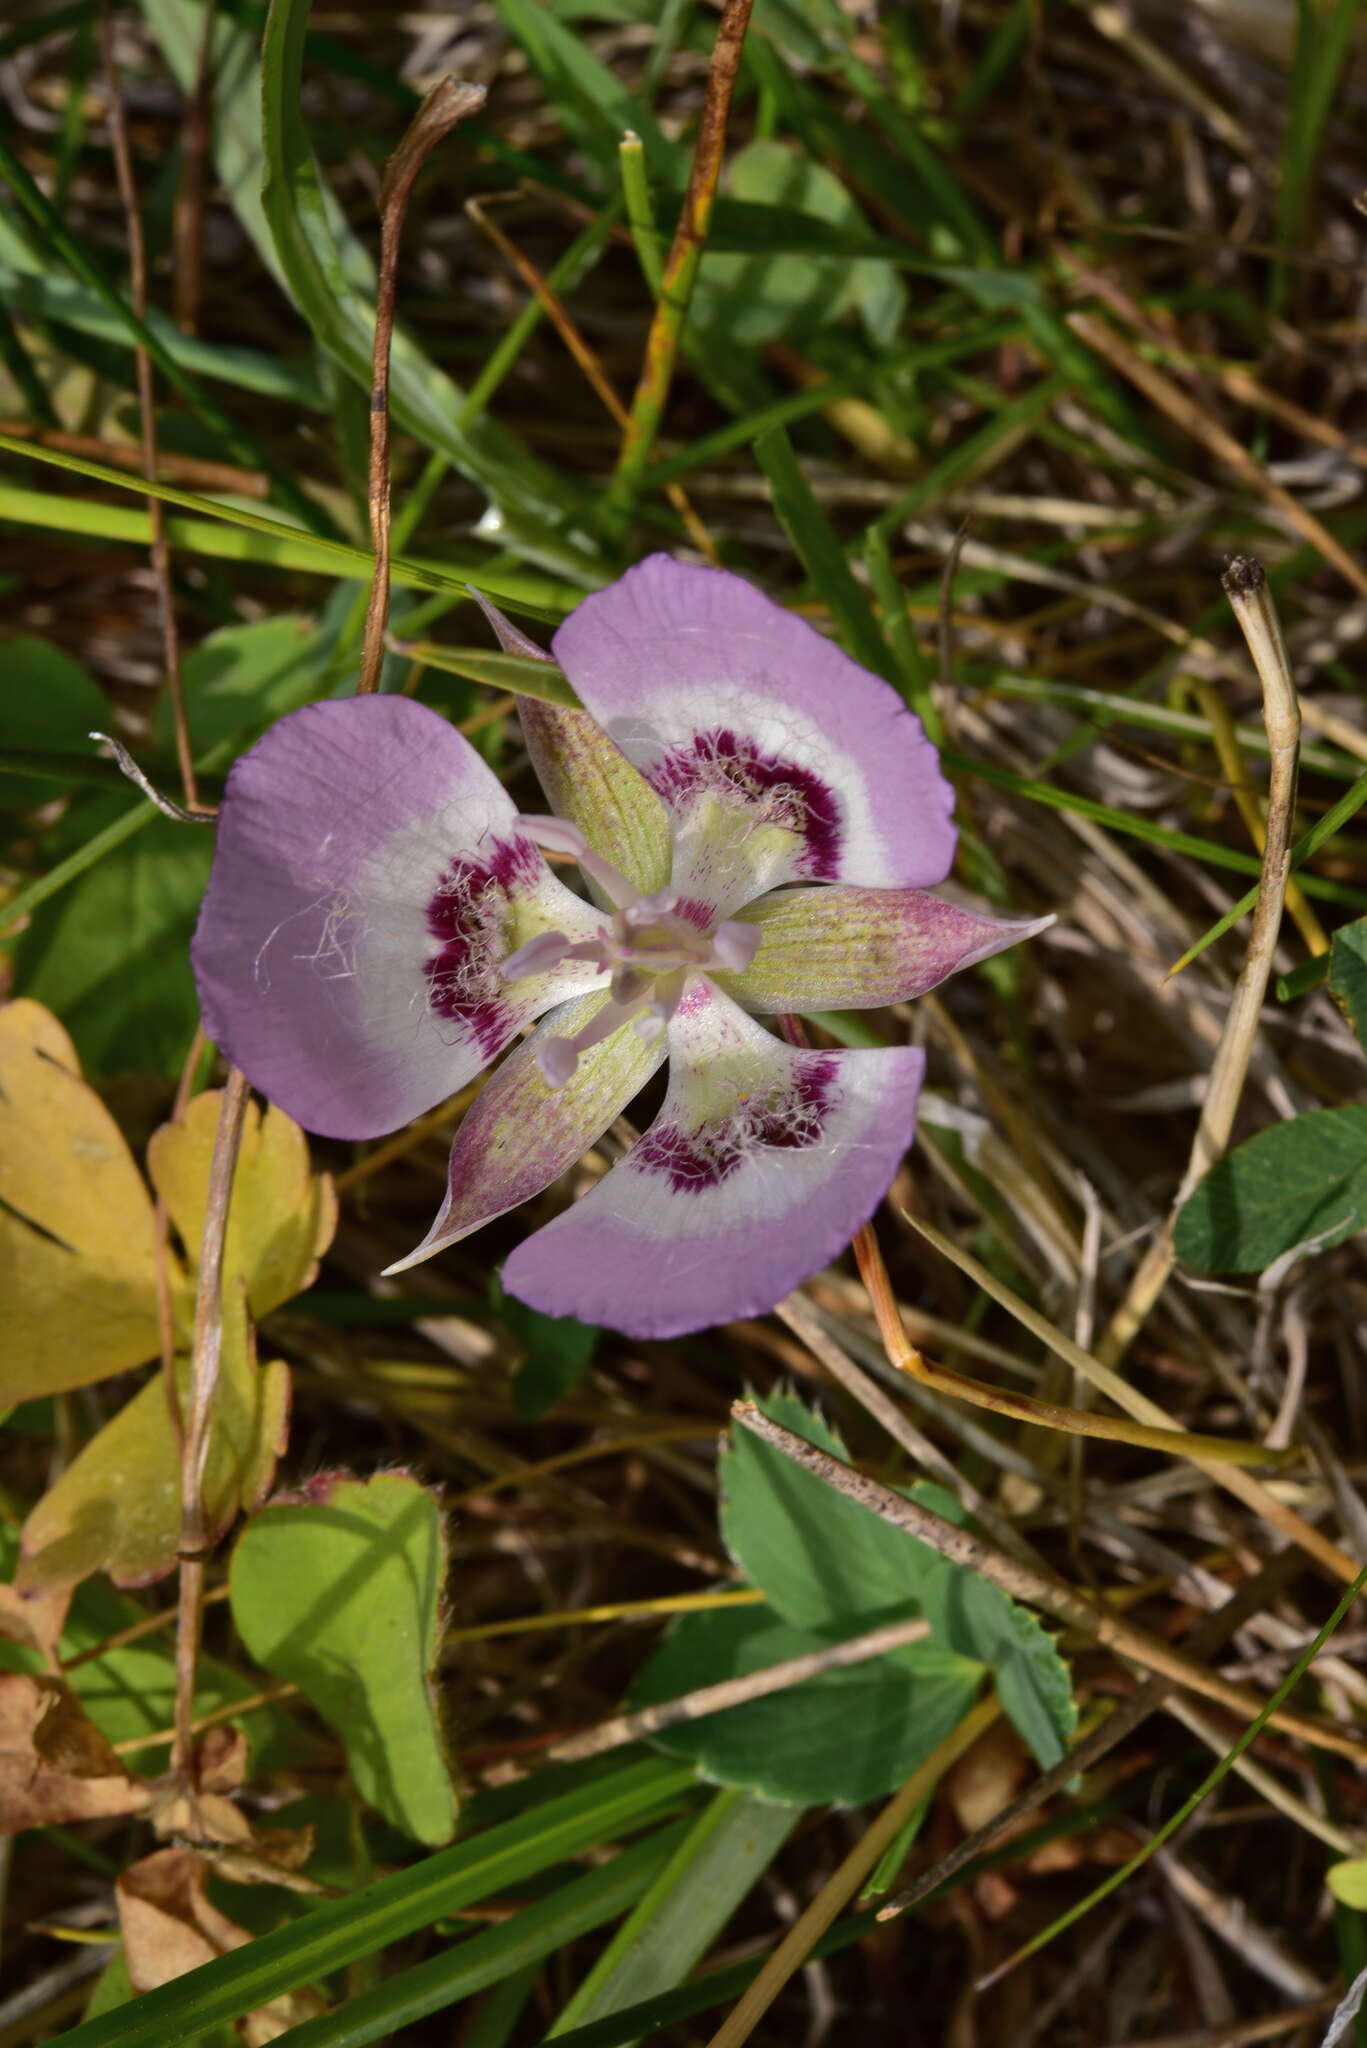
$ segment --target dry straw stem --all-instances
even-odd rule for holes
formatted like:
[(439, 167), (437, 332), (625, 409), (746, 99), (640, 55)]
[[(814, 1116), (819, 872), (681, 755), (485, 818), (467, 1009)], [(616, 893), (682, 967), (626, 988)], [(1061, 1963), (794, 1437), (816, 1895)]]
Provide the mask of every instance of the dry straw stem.
[(431, 150), (462, 120), (481, 109), (487, 96), (484, 87), (445, 77), (429, 92), (386, 166), (380, 194), (381, 236), (372, 358), (369, 509), (375, 564), (365, 623), (358, 694), (378, 690), (385, 649), (385, 632), (389, 611), (390, 552), (389, 374), (397, 285), (397, 266), (404, 219), (415, 181)]
[(181, 1476), (181, 1553), (176, 1661), (175, 1741), (171, 1765), (189, 1790), (193, 1767), (193, 1702), (203, 1608), (206, 1534), (203, 1512), (203, 1481), (221, 1365), (223, 1332), (223, 1259), (228, 1216), (249, 1090), (244, 1074), (232, 1067), (225, 1082), (210, 1171), (199, 1263), (188, 1410), (185, 1421)]
[[(156, 591), (166, 685), (172, 708), (176, 751), (185, 805), (193, 810), (198, 807), (198, 790), (188, 730), (164, 504), (150, 494), (146, 501), (150, 532), (150, 557)], [(113, 25), (107, 0), (101, 10), (101, 58), (106, 88), (111, 146), (128, 239), (130, 303), (139, 322), (145, 322), (148, 307), (146, 250), (113, 37)], [(157, 482), (158, 470), (154, 388), (151, 360), (143, 343), (135, 343), (134, 355), (140, 429), (142, 474), (150, 482)]]
[(1086, 1437), (1119, 1442), (1213, 1463), (1280, 1462), (1287, 1454), (1267, 1447), (1184, 1431), (1165, 1418), (1163, 1425), (1124, 1421), (987, 1385), (929, 1361), (906, 1336), (895, 1296), (872, 1226), (864, 1225), (854, 1238), (853, 1248), (890, 1363), (935, 1390), (1018, 1421)]
[(991, 1533), (1004, 1549), (1027, 1561), (1035, 1556), (1029, 1544), (1014, 1527), (951, 1463), (869, 1375), (860, 1368), (822, 1327), (809, 1301), (799, 1292), (782, 1300), (773, 1312), (788, 1326), (831, 1377), (857, 1401), (922, 1470), (929, 1470), (950, 1487), (979, 1522)]
[(1249, 1066), (1274, 957), (1286, 889), (1296, 789), (1300, 720), (1296, 693), (1276, 611), (1261, 566), (1250, 557), (1236, 557), (1222, 581), (1249, 648), (1261, 684), (1270, 763), (1267, 824), (1258, 893), (1244, 965), (1235, 986), (1221, 1040), (1215, 1056), (1192, 1149), (1168, 1219), (1134, 1275), (1125, 1298), (1096, 1349), (1107, 1366), (1117, 1364), (1148, 1315), (1175, 1263), (1174, 1219), (1197, 1183), (1226, 1150)]
[(784, 1938), (708, 2044), (708, 2048), (739, 2048), (850, 1900), (858, 1894), (884, 1854), (953, 1764), (963, 1756), (1001, 1713), (1000, 1702), (994, 1696), (979, 1703), (918, 1768), (833, 1873)]
[[(848, 1640), (717, 1683), (631, 1713), (613, 1717), (589, 1729), (537, 1751), (536, 1767), (584, 1760), (662, 1732), (785, 1690), (832, 1670), (850, 1667), (926, 1639), (930, 1633), (929, 1624), (919, 1618), (886, 1625)], [(513, 1782), (528, 1775), (528, 1767), (512, 1761), (495, 1765), (481, 1775), (481, 1783), (489, 1787)]]
[[(1067, 1365), (1131, 1415), (1157, 1429), (1181, 1435), (1180, 1427), (1165, 1409), (1124, 1380), (1111, 1366), (1076, 1344), (1045, 1317), (1006, 1286), (983, 1265), (926, 1221), (902, 1210), (906, 1222)], [(1211, 1440), (1189, 1435), (1190, 1454), (1212, 1478), (1336, 1577), (1351, 1583), (1359, 1567), (1349, 1555), (1269, 1491), (1258, 1479), (1226, 1462), (1208, 1462), (1194, 1448)]]
[(683, 331), (705, 243), (720, 176), (730, 108), (754, 0), (725, 0), (716, 36), (689, 183), (671, 249), (665, 265), (646, 347), (645, 356), (606, 509), (610, 517), (622, 520), (644, 476), (670, 390)]
[[(1174, 1687), (1164, 1678), (1142, 1680), (1129, 1699), (1116, 1706), (1055, 1765), (1043, 1773), (1016, 1798), (880, 1908), (878, 1919), (890, 1920), (930, 1896), (1011, 1833), (1054, 1794), (1063, 1792), (1136, 1730), (1154, 1712), (1165, 1706)], [(1191, 1631), (1185, 1647), (1191, 1656), (1209, 1656), (1282, 1590), (1294, 1563), (1294, 1554), (1284, 1550), (1236, 1588), (1220, 1608), (1202, 1618)]]
[[(979, 1575), (1016, 1599), (1038, 1608), (1117, 1654), (1221, 1705), (1247, 1721), (1261, 1715), (1265, 1703), (1255, 1692), (1217, 1676), (1154, 1636), (1099, 1608), (1063, 1581), (1029, 1566), (825, 1453), (769, 1419), (751, 1402), (739, 1401), (731, 1408), (734, 1420), (832, 1488), (929, 1547), (949, 1561)], [(1282, 1710), (1270, 1716), (1273, 1725), (1308, 1742), (1367, 1765), (1367, 1743), (1302, 1715)]]
[[(531, 261), (490, 217), (486, 205), (473, 197), (465, 202), (465, 211), (529, 287), (587, 381), (620, 431), (627, 430), (630, 415), (603, 370), (601, 363), (572, 318), (563, 301)], [(714, 566), (720, 566), (720, 556), (711, 537), (680, 484), (676, 481), (666, 484), (666, 494), (699, 552)]]
[(1255, 460), (1235, 437), (1213, 419), (1200, 403), (1131, 348), (1107, 322), (1093, 315), (1078, 312), (1068, 315), (1068, 325), (1088, 345), (1208, 451), (1234, 471), (1251, 490), (1269, 504), (1362, 595), (1367, 595), (1367, 573), (1325, 526)]
[[(1189, 683), (1208, 725), (1223, 777), (1229, 786), (1250, 839), (1261, 857), (1266, 851), (1266, 827), (1262, 808), (1252, 785), (1240, 747), (1235, 722), (1225, 702), (1209, 678), (1193, 674)], [(1329, 953), (1331, 942), (1295, 876), (1288, 875), (1284, 904), (1312, 956)]]

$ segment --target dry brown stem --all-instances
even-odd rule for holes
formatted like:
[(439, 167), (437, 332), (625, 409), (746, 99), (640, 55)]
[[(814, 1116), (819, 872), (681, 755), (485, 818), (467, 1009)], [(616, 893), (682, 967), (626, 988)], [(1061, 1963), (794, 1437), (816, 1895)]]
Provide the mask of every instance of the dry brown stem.
[[(1039, 1608), (1120, 1656), (1220, 1704), (1246, 1721), (1258, 1717), (1266, 1704), (1257, 1694), (1218, 1676), (1145, 1631), (1101, 1609), (1062, 1580), (1032, 1568), (825, 1453), (766, 1417), (754, 1404), (743, 1401), (732, 1405), (733, 1419), (832, 1488), (928, 1546), (949, 1561), (983, 1577), (1017, 1600)], [(1367, 1764), (1367, 1744), (1328, 1725), (1282, 1710), (1270, 1715), (1271, 1723), (1304, 1740)]]
[(206, 1531), (203, 1509), (203, 1481), (211, 1434), (222, 1355), (224, 1250), (231, 1195), (249, 1092), (245, 1075), (233, 1067), (225, 1082), (210, 1172), (199, 1261), (189, 1400), (185, 1417), (181, 1477), (181, 1552), (176, 1660), (175, 1740), (171, 1765), (193, 1797), (193, 1706), (204, 1597)]
[(429, 153), (459, 122), (481, 109), (487, 96), (483, 87), (446, 77), (430, 90), (387, 165), (380, 192), (381, 238), (377, 285), (370, 402), (371, 428), (368, 497), (375, 565), (365, 624), (357, 694), (377, 691), (383, 662), (390, 596), (390, 484), (389, 375), (397, 289), (397, 265), (404, 221), (414, 184)]

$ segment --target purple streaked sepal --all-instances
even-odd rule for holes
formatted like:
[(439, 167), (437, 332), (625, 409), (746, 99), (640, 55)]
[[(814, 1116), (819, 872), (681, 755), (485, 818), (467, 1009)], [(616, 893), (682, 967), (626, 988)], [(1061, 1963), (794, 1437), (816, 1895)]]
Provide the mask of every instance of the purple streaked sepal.
[(717, 974), (719, 985), (746, 1009), (766, 1013), (883, 1006), (921, 996), (951, 975), (1044, 930), (1054, 919), (1006, 920), (991, 917), (924, 891), (834, 887), (779, 890), (741, 911), (737, 921), (756, 930), (760, 940), (754, 959), (740, 972)]

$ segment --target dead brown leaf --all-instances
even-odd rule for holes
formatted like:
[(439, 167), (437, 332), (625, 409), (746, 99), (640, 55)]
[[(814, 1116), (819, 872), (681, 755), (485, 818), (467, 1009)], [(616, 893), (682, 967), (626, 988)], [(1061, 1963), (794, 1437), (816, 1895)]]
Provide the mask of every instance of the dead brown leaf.
[(48, 1675), (0, 1673), (0, 1833), (136, 1812), (149, 1804), (149, 1788), (128, 1770), (63, 1681)]

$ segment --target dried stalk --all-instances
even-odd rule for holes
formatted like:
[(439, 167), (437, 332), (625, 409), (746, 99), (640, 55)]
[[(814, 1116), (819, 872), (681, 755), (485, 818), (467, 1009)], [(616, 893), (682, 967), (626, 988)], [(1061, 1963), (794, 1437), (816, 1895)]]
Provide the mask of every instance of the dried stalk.
[(202, 1618), (207, 1540), (203, 1498), (203, 1485), (222, 1358), (224, 1249), (231, 1196), (249, 1091), (245, 1075), (233, 1067), (226, 1080), (211, 1163), (199, 1263), (190, 1381), (181, 1470), (181, 1541), (176, 1663), (175, 1738), (171, 1765), (181, 1782), (193, 1793), (193, 1703)]
[[(985, 1578), (1016, 1599), (1043, 1610), (1094, 1642), (1219, 1704), (1244, 1720), (1255, 1719), (1266, 1703), (1251, 1690), (1221, 1678), (1152, 1635), (1099, 1608), (1064, 1581), (1038, 1571), (823, 1452), (767, 1418), (752, 1402), (740, 1401), (732, 1406), (733, 1419), (835, 1490), (936, 1551), (941, 1556)], [(1308, 1742), (1367, 1764), (1367, 1745), (1342, 1731), (1293, 1712), (1282, 1710), (1270, 1716), (1273, 1724)]]
[[(924, 1220), (902, 1211), (906, 1221), (977, 1286), (1052, 1350), (1057, 1357), (1133, 1416), (1157, 1427), (1176, 1430), (1178, 1426), (1165, 1410), (1094, 1355), (1083, 1350), (969, 1254)], [(1273, 1494), (1261, 1481), (1227, 1462), (1209, 1463), (1195, 1458), (1216, 1482), (1340, 1580), (1351, 1582), (1359, 1567), (1352, 1557)], [(1189, 1439), (1193, 1445), (1207, 1440)]]
[(1281, 513), (1284, 519), (1362, 595), (1367, 595), (1367, 572), (1313, 513), (1271, 477), (1234, 436), (1216, 422), (1197, 400), (1148, 362), (1125, 341), (1109, 323), (1093, 315), (1078, 312), (1069, 315), (1067, 324), (1080, 338), (1220, 462), (1224, 463), (1258, 496)]
[(919, 1767), (855, 1845), (789, 1931), (708, 2044), (708, 2048), (739, 2048), (851, 1898), (857, 1895), (885, 1852), (953, 1764), (968, 1750), (1002, 1712), (996, 1697), (981, 1701)]
[(667, 401), (686, 318), (701, 261), (721, 171), (729, 113), (754, 0), (725, 0), (714, 46), (690, 178), (674, 240), (664, 270), (646, 346), (645, 359), (604, 512), (609, 524), (622, 525), (644, 477)]
[(1174, 1235), (1176, 1215), (1200, 1179), (1226, 1150), (1249, 1065), (1275, 953), (1287, 882), (1297, 777), (1300, 720), (1295, 688), (1275, 608), (1261, 566), (1249, 556), (1233, 560), (1222, 581), (1252, 657), (1261, 683), (1270, 762), (1267, 823), (1259, 888), (1245, 962), (1236, 983), (1188, 1163), (1166, 1223), (1133, 1276), (1127, 1295), (1098, 1345), (1096, 1354), (1105, 1365), (1114, 1366), (1124, 1355), (1158, 1297), (1175, 1263)]
[(194, 87), (186, 106), (181, 134), (182, 168), (172, 216), (174, 316), (179, 327), (187, 334), (197, 333), (203, 281), (203, 228), (208, 162), (212, 138), (213, 46), (218, 0), (203, 0), (203, 13)]
[(375, 566), (365, 624), (357, 694), (378, 690), (383, 661), (390, 597), (390, 488), (389, 375), (397, 289), (397, 266), (403, 226), (414, 183), (429, 153), (459, 122), (481, 109), (487, 96), (485, 88), (446, 77), (429, 92), (386, 166), (380, 194), (381, 236), (372, 358), (371, 419), (368, 501)]
[(1121, 1442), (1195, 1460), (1232, 1464), (1279, 1462), (1284, 1454), (1261, 1445), (1188, 1432), (1172, 1425), (1155, 1426), (1068, 1407), (1014, 1391), (990, 1386), (930, 1361), (907, 1337), (890, 1279), (872, 1226), (865, 1224), (853, 1239), (853, 1249), (890, 1364), (936, 1391), (1016, 1420), (1082, 1437)]
[[(585, 378), (620, 431), (628, 430), (631, 418), (593, 350), (585, 340), (564, 303), (538, 269), (492, 219), (485, 205), (473, 198), (466, 201), (465, 210), (528, 286)], [(698, 551), (714, 566), (720, 566), (720, 555), (708, 531), (678, 481), (666, 485), (666, 494)]]
[[(151, 494), (146, 500), (150, 533), (150, 557), (157, 597), (165, 680), (172, 708), (176, 752), (185, 806), (192, 811), (199, 808), (198, 788), (189, 737), (164, 504)], [(128, 239), (130, 301), (139, 324), (145, 322), (148, 303), (146, 250), (113, 37), (113, 25), (107, 0), (101, 9), (101, 56), (106, 89), (111, 146)], [(152, 358), (140, 340), (134, 346), (143, 475), (150, 484), (159, 479)]]

